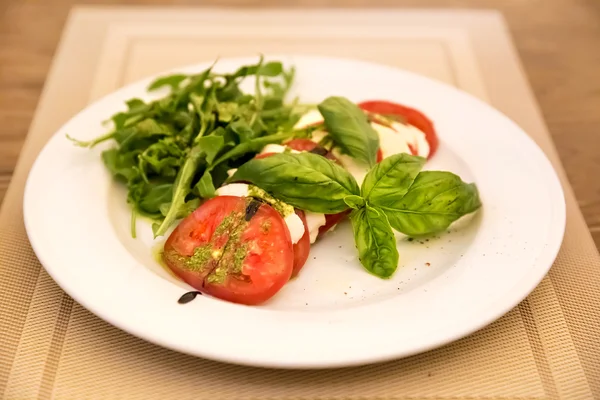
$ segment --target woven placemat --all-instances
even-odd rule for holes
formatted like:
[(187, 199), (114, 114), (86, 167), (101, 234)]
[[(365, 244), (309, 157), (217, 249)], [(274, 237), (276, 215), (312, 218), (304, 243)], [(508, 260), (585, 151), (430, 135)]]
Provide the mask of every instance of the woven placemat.
[[(103, 399), (421, 399), (586, 399), (600, 396), (600, 258), (584, 222), (533, 97), (525, 79), (501, 16), (493, 12), (396, 11), (389, 10), (357, 11), (256, 11), (157, 9), (82, 8), (72, 11), (12, 182), (0, 213), (0, 393), (7, 399)], [(148, 343), (112, 327), (82, 308), (56, 286), (40, 265), (30, 247), (23, 227), (22, 204), (23, 188), (29, 168), (46, 140), (68, 119), (94, 99), (140, 77), (185, 64), (212, 60), (216, 57), (254, 55), (259, 52), (324, 54), (365, 59), (405, 68), (454, 85), (494, 105), (522, 126), (545, 151), (561, 176), (567, 199), (567, 229), (562, 249), (550, 273), (525, 301), (492, 325), (451, 345), (398, 361), (356, 368), (318, 371), (285, 371), (233, 366), (183, 355)]]

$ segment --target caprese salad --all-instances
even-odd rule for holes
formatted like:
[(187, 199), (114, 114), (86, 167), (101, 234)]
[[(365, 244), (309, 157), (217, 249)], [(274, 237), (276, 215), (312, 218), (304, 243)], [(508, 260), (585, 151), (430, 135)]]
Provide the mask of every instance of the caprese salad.
[[(163, 258), (168, 268), (196, 290), (232, 302), (251, 305), (263, 303), (275, 295), (291, 278), (300, 273), (308, 258), (311, 245), (348, 216), (351, 221), (359, 259), (367, 271), (381, 278), (389, 278), (399, 266), (394, 230), (410, 236), (433, 234), (445, 229), (456, 220), (479, 209), (481, 205), (476, 186), (464, 182), (451, 172), (421, 170), (427, 159), (434, 155), (438, 147), (438, 139), (432, 122), (420, 111), (394, 102), (378, 100), (354, 103), (344, 97), (330, 96), (314, 107), (302, 106), (296, 101), (286, 102), (285, 97), (293, 81), (293, 69), (286, 71), (280, 62), (265, 62), (261, 59), (256, 65), (243, 66), (231, 74), (216, 74), (210, 68), (196, 75), (171, 75), (157, 80), (148, 87), (153, 91), (168, 85), (170, 93), (149, 103), (136, 98), (127, 102), (128, 110), (113, 116), (114, 130), (93, 142), (76, 142), (88, 148), (106, 140), (114, 140), (117, 145), (103, 152), (102, 159), (113, 177), (129, 185), (128, 201), (132, 206), (132, 228), (137, 214), (152, 218), (155, 236), (163, 236), (174, 225), (164, 245)], [(254, 94), (245, 93), (238, 88), (241, 80), (250, 75), (256, 77)]]

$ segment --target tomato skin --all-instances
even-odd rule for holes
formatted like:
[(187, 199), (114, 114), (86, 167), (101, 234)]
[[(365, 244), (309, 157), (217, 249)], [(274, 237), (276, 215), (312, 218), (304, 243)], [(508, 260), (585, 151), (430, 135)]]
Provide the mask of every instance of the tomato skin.
[(305, 229), (304, 234), (298, 242), (293, 245), (294, 258), (292, 277), (298, 276), (297, 275), (305, 264), (309, 256), (310, 248), (310, 237), (306, 219), (305, 214), (302, 210), (295, 209), (295, 211), (302, 221)]
[(262, 159), (270, 156), (275, 154), (277, 153), (267, 152), (269, 153), (265, 153), (257, 154), (254, 158), (258, 159)]
[[(406, 120), (406, 122), (414, 126), (423, 132), (428, 143), (429, 143), (430, 151), (428, 158), (431, 158), (436, 152), (439, 146), (439, 141), (433, 123), (424, 114), (417, 110), (412, 108), (388, 101), (372, 100), (358, 103), (358, 106), (364, 111), (384, 115), (396, 115), (400, 116)], [(411, 152), (415, 153), (415, 149), (411, 148)]]
[(167, 240), (164, 247), (163, 258), (170, 269), (184, 281), (199, 291), (230, 302), (251, 305), (263, 303), (277, 293), (290, 278), (293, 269), (294, 257), (290, 235), (284, 220), (278, 212), (267, 204), (260, 204), (255, 214), (247, 222), (245, 216), (250, 199), (241, 197), (219, 196), (207, 201), (179, 224)]
[[(316, 143), (309, 139), (298, 138), (300, 139), (294, 139), (285, 144), (285, 145), (294, 150), (299, 151), (305, 151), (309, 152), (320, 146)], [(337, 158), (333, 154), (332, 152), (325, 149), (321, 147), (320, 149), (325, 153), (324, 157), (335, 162), (338, 162)]]

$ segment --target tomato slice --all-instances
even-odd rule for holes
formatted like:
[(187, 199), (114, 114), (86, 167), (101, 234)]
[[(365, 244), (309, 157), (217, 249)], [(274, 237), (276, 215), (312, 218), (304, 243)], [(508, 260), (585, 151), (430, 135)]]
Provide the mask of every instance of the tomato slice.
[(294, 139), (285, 144), (287, 146), (294, 150), (298, 151), (302, 151), (315, 152), (335, 162), (338, 162), (337, 158), (333, 154), (332, 152), (322, 147), (317, 143), (314, 142), (309, 139), (304, 139), (300, 138), (298, 139)]
[(265, 158), (275, 154), (277, 153), (267, 152), (269, 153), (264, 153), (258, 154), (253, 158), (260, 159)]
[(293, 244), (294, 258), (292, 277), (296, 276), (305, 264), (309, 256), (310, 248), (310, 237), (306, 219), (304, 211), (296, 209), (295, 211), (302, 221), (304, 226), (304, 234), (297, 243)]
[(250, 305), (260, 304), (275, 295), (291, 277), (294, 263), (294, 255), (289, 231), (281, 215), (270, 206), (248, 197), (218, 196), (207, 201), (180, 223), (166, 241), (164, 248), (163, 257), (168, 267), (178, 276), (197, 290), (227, 301)]
[[(421, 130), (424, 134), (430, 148), (430, 152), (427, 158), (431, 158), (437, 150), (439, 145), (439, 141), (433, 123), (422, 113), (415, 109), (395, 103), (387, 101), (374, 100), (358, 103), (358, 105), (362, 110), (373, 113), (384, 115), (394, 115), (399, 116), (406, 120), (406, 122)], [(414, 155), (415, 149), (411, 148), (411, 151)]]

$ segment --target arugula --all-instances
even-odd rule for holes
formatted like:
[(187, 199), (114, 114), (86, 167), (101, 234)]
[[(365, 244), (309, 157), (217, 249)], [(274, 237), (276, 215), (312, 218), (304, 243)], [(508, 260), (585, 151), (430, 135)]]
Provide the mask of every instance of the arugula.
[(376, 163), (377, 151), (379, 148), (379, 136), (369, 123), (367, 116), (358, 106), (347, 99), (343, 97), (338, 97), (334, 96), (326, 99), (317, 106), (324, 119), (324, 123), (329, 135), (335, 143), (343, 152), (364, 163), (370, 167)]
[[(287, 69), (278, 61), (265, 62), (261, 56), (257, 63), (243, 66), (230, 73), (218, 73), (213, 70), (214, 64), (198, 74), (174, 74), (160, 77), (148, 85), (148, 91), (166, 90), (166, 94), (156, 100), (147, 102), (137, 98), (126, 100), (125, 109), (113, 115), (107, 122), (112, 122), (112, 130), (90, 141), (80, 141), (68, 136), (78, 146), (91, 148), (105, 142), (112, 142), (112, 146), (102, 152), (102, 159), (111, 176), (128, 187), (128, 201), (132, 207), (132, 222), (138, 214), (154, 219), (153, 229), (156, 235), (163, 235), (174, 221), (187, 215), (204, 199), (214, 195), (214, 189), (225, 181), (228, 169), (237, 168), (263, 149), (265, 144), (278, 143), (302, 133), (292, 131), (304, 108), (294, 101), (286, 103), (285, 99), (293, 82), (295, 72), (293, 68)], [(249, 76), (256, 79), (253, 91), (243, 92), (240, 85)]]
[(421, 171), (425, 162), (424, 158), (403, 153), (390, 156), (372, 168), (367, 174), (360, 190), (354, 178), (346, 170), (324, 157), (310, 153), (290, 154), (281, 153), (262, 159), (254, 159), (242, 165), (230, 180), (247, 181), (268, 192), (276, 198), (302, 210), (330, 214), (352, 209), (350, 217), (361, 262), (368, 271), (382, 278), (389, 278), (396, 270), (399, 257), (392, 229), (411, 236), (433, 234), (444, 230), (460, 217), (474, 212), (482, 206), (476, 185), (465, 183), (454, 173), (438, 171)]

